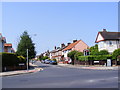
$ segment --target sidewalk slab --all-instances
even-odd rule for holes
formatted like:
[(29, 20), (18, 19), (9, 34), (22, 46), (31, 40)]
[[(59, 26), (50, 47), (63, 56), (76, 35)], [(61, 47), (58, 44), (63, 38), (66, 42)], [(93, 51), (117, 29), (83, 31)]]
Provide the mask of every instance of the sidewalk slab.
[(120, 68), (117, 66), (112, 67), (100, 66), (89, 66), (77, 65), (64, 64), (57, 64), (60, 66), (72, 68), (76, 68), (85, 69), (89, 69), (102, 70), (118, 70)]
[(0, 77), (5, 76), (9, 76), (22, 74), (26, 74), (31, 73), (38, 72), (43, 70), (43, 68), (39, 68), (35, 67), (38, 65), (29, 64), (34, 67), (36, 68), (29, 70), (24, 70), (12, 71), (4, 72), (0, 73)]

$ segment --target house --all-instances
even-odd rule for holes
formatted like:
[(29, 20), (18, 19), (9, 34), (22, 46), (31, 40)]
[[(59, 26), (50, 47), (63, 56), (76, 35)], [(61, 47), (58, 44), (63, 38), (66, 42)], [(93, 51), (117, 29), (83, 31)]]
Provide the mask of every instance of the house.
[(1, 32), (0, 34), (0, 52), (4, 52), (4, 43), (6, 43), (6, 38), (2, 36)]
[(120, 48), (120, 32), (110, 32), (105, 30), (107, 29), (103, 29), (103, 31), (98, 32), (95, 43), (98, 43), (98, 47), (99, 51), (102, 50), (108, 50), (109, 53), (111, 53), (116, 49)]
[(67, 61), (69, 60), (68, 56), (67, 56), (69, 52), (76, 50), (76, 51), (83, 52), (84, 50), (89, 48), (89, 47), (86, 43), (81, 40), (73, 40), (73, 43), (69, 43), (69, 45), (64, 49), (63, 50), (64, 60)]
[(15, 53), (14, 49), (12, 48), (12, 44), (10, 43), (6, 43), (6, 38), (2, 36), (1, 32), (0, 34), (0, 52), (4, 52)]
[(12, 44), (10, 43), (5, 43), (4, 46), (4, 52), (15, 53), (14, 49), (12, 48)]
[(53, 49), (50, 53), (50, 59), (56, 59), (58, 63), (59, 62), (62, 60), (62, 54), (63, 56), (62, 50), (66, 47), (64, 43), (62, 45), (61, 43), (61, 47), (56, 47), (55, 45), (54, 51)]

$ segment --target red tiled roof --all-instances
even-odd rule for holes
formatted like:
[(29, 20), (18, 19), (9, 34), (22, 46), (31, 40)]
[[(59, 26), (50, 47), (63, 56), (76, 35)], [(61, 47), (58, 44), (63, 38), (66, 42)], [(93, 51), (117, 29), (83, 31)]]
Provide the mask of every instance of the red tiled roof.
[(75, 42), (70, 44), (71, 45), (69, 45), (64, 49), (63, 50), (63, 51), (71, 49), (78, 43), (82, 40), (79, 40)]
[(5, 43), (4, 46), (8, 46), (8, 47), (13, 45), (10, 43)]

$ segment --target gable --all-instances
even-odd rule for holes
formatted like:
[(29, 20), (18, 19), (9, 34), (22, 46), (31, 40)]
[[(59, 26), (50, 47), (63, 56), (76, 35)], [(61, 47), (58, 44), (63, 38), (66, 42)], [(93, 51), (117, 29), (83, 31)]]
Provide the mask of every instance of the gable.
[(104, 40), (104, 39), (100, 33), (98, 33), (97, 37), (95, 42), (97, 43)]

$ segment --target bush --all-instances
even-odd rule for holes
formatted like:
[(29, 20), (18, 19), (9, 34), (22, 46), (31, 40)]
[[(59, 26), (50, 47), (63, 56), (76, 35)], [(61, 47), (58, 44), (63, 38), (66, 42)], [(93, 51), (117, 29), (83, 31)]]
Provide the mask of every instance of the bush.
[(83, 53), (81, 52), (76, 52), (74, 56), (74, 57), (77, 61), (79, 56), (83, 56)]
[(0, 54), (2, 55), (2, 66), (15, 66), (19, 63), (18, 62), (17, 63), (18, 59), (16, 55), (12, 53), (4, 53)]
[(116, 49), (112, 54), (112, 59), (117, 59), (117, 58), (120, 54), (120, 48), (118, 49)]
[(71, 58), (73, 66), (74, 64), (75, 54), (79, 52), (78, 51), (74, 51), (76, 50), (70, 52), (66, 55)]
[(2, 57), (2, 64), (3, 68), (5, 66), (18, 66), (20, 62), (21, 63), (26, 63), (25, 60), (25, 58), (21, 56), (16, 56), (18, 55), (11, 53), (7, 53), (5, 52), (0, 54)]
[(52, 59), (54, 61), (58, 61), (56, 59)]
[(17, 56), (19, 64), (20, 63), (26, 63), (26, 61), (25, 57), (21, 56)]
[(101, 50), (99, 53), (99, 55), (109, 55), (109, 52), (106, 50)]
[(48, 56), (44, 56), (42, 59), (42, 60), (49, 59), (49, 57)]
[(80, 56), (79, 55), (78, 60), (82, 61), (95, 60), (99, 60), (97, 61), (102, 60), (106, 60), (112, 57), (112, 55), (92, 55), (88, 56)]

